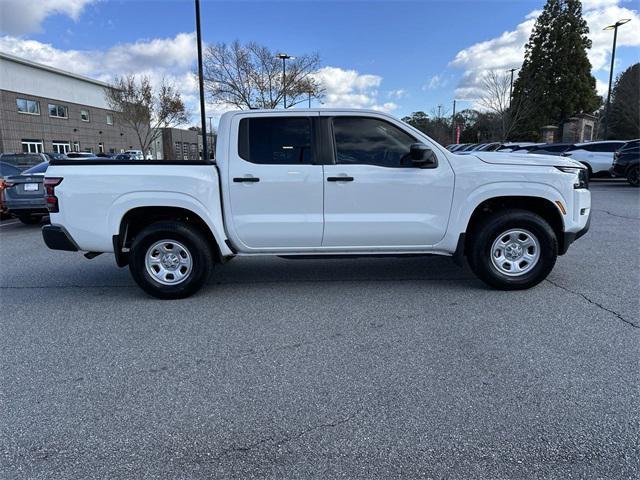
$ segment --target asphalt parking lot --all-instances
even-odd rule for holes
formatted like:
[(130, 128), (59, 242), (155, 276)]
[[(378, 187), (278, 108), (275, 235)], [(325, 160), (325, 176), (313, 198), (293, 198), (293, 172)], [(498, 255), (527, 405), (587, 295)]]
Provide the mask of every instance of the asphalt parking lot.
[(592, 230), (560, 258), (548, 281), (527, 292), (500, 292), (487, 289), (468, 271), (443, 258), (324, 260), (238, 259), (218, 268), (208, 287), (195, 297), (180, 301), (158, 301), (144, 295), (108, 254), (89, 261), (80, 255), (46, 250), (38, 229), (10, 221), (0, 224), (0, 439), (1, 455), (0, 478), (56, 479), (79, 478), (191, 479), (220, 478), (634, 478), (640, 477), (640, 192), (622, 181), (594, 181)]

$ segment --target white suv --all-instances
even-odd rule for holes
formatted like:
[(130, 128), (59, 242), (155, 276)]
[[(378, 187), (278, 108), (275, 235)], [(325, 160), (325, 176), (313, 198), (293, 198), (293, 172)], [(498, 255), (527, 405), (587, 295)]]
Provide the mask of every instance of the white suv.
[(608, 172), (612, 165), (613, 161), (614, 152), (624, 145), (626, 141), (598, 141), (596, 142), (581, 143), (576, 144), (565, 151), (561, 156), (569, 157), (585, 165), (589, 170), (589, 174), (592, 175), (604, 172)]

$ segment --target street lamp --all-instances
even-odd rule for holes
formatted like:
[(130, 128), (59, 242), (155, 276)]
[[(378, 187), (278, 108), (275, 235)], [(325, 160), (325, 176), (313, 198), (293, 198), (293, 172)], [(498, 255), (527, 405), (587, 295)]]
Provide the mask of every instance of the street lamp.
[(606, 109), (605, 120), (604, 136), (604, 140), (606, 140), (608, 135), (609, 117), (610, 102), (612, 83), (613, 72), (614, 66), (616, 45), (617, 39), (617, 31), (620, 26), (629, 22), (632, 19), (621, 19), (614, 24), (606, 27), (602, 30), (614, 30), (613, 44), (611, 62), (608, 90)]
[(198, 76), (200, 103), (201, 126), (203, 137), (203, 160), (208, 160), (209, 156), (206, 136), (207, 134), (206, 130), (204, 89), (203, 76), (202, 44), (200, 13), (200, 0), (195, 0), (195, 14), (197, 43), (197, 54)]
[(296, 58), (288, 55), (289, 54), (283, 53), (278, 53), (275, 58), (280, 59), (282, 60), (283, 70), (282, 69), (283, 83), (283, 104), (285, 110), (286, 108), (286, 60), (290, 59), (294, 59)]

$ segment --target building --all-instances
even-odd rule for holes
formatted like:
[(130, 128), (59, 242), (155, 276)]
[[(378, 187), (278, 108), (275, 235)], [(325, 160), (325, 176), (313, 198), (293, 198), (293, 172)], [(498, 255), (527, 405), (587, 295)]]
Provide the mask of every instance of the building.
[(70, 151), (103, 152), (122, 152), (126, 150), (140, 148), (135, 132), (130, 128), (120, 124), (106, 103), (104, 91), (108, 84), (86, 77), (43, 65), (0, 52), (0, 152), (55, 152), (66, 153)]
[(154, 141), (151, 147), (151, 155), (153, 159), (162, 160), (162, 159), (175, 160), (200, 160), (200, 153), (198, 147), (198, 134), (197, 130), (173, 128), (162, 128), (160, 133)]

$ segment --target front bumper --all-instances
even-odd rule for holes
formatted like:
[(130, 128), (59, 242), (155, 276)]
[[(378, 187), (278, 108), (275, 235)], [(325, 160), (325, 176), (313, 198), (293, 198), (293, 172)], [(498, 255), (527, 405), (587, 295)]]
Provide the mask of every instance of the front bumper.
[(626, 177), (626, 173), (627, 167), (629, 165), (623, 164), (613, 164), (611, 168), (609, 170), (610, 175), (615, 178), (624, 177)]
[(589, 210), (588, 218), (584, 227), (580, 230), (576, 232), (565, 232), (564, 235), (563, 242), (561, 246), (559, 254), (563, 255), (567, 252), (570, 245), (576, 240), (580, 238), (585, 235), (588, 231), (590, 227), (591, 217), (591, 210)]
[(56, 225), (47, 225), (42, 228), (43, 239), (48, 248), (55, 250), (72, 251), (79, 251), (77, 244), (63, 227)]

